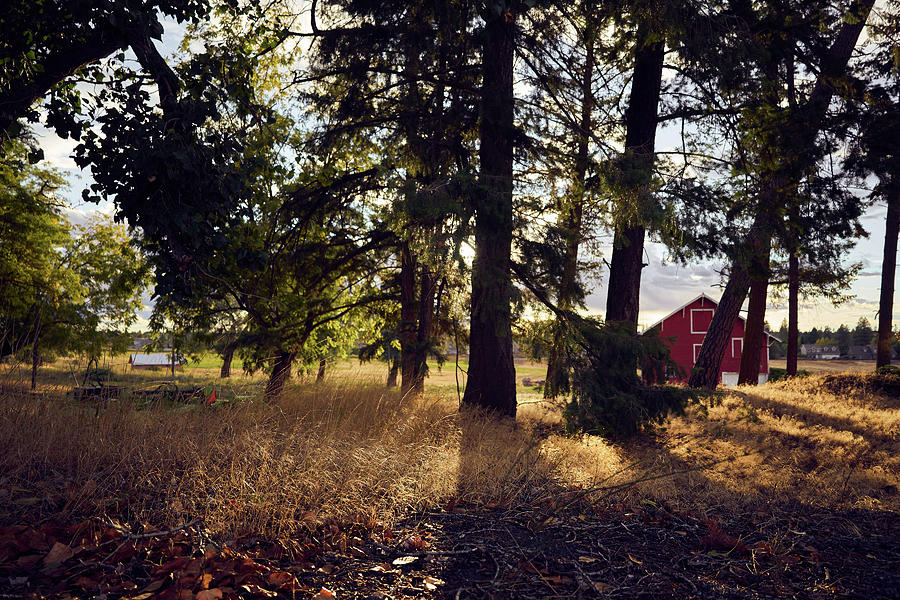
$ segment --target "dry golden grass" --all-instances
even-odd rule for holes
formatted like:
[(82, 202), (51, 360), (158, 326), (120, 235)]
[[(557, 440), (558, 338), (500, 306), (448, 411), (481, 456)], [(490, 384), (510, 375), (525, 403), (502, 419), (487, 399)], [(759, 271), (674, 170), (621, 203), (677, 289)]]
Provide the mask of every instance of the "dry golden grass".
[(460, 416), (455, 394), (408, 398), (385, 390), (380, 381), (343, 380), (332, 385), (291, 385), (276, 405), (249, 400), (212, 408), (195, 406), (140, 409), (127, 402), (111, 402), (106, 408), (70, 402), (55, 394), (37, 398), (15, 393), (0, 394), (0, 523), (56, 516), (71, 519), (97, 515), (162, 527), (201, 517), (216, 535), (232, 536), (247, 532), (273, 536), (296, 536), (327, 522), (386, 524), (411, 511), (440, 506), (451, 499), (488, 505), (551, 500), (566, 488), (595, 489), (587, 498), (629, 505), (651, 500), (689, 509), (766, 510), (799, 502), (818, 506), (899, 509), (897, 487), (900, 483), (900, 417), (897, 401), (865, 393), (830, 391), (821, 376), (729, 392), (720, 405), (672, 420), (665, 431), (630, 444), (614, 445), (593, 436), (563, 436), (558, 409), (542, 401), (520, 405), (518, 424), (492, 422), (477, 415)]
[(692, 409), (687, 417), (673, 419), (658, 444), (635, 449), (635, 453), (660, 468), (675, 471), (688, 467), (722, 461), (708, 469), (642, 485), (629, 492), (634, 496), (664, 500), (685, 506), (767, 510), (801, 504), (833, 509), (854, 507), (900, 510), (900, 413), (898, 400), (862, 392), (870, 375), (855, 374), (849, 377), (860, 384), (842, 393), (829, 390), (827, 374), (755, 387), (741, 387), (727, 393), (721, 405), (705, 410)]
[(496, 426), (477, 416), (459, 417), (455, 402), (439, 398), (404, 398), (373, 383), (357, 382), (351, 385), (291, 387), (274, 406), (255, 401), (216, 407), (161, 407), (139, 410), (131, 404), (114, 402), (104, 409), (64, 401), (57, 397), (33, 398), (8, 393), (0, 399), (0, 507), (0, 521), (16, 521), (27, 510), (32, 519), (54, 514), (70, 517), (108, 515), (124, 520), (164, 526), (202, 516), (212, 531), (225, 536), (249, 531), (272, 535), (290, 535), (323, 522), (389, 522), (399, 514), (452, 499), (491, 504), (543, 494), (542, 487), (555, 480), (554, 466), (541, 460), (539, 449), (525, 427)]

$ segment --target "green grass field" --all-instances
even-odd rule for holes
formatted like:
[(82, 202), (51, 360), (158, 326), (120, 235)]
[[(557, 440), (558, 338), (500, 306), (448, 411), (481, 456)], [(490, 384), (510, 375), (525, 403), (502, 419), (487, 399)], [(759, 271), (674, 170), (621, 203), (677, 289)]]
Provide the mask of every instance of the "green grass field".
[[(247, 397), (262, 392), (268, 373), (264, 371), (248, 374), (244, 372), (242, 362), (236, 356), (232, 364), (232, 376), (225, 381), (219, 377), (223, 359), (213, 353), (206, 353), (196, 360), (191, 360), (174, 374), (174, 383), (180, 387), (203, 386), (214, 386), (229, 396)], [(167, 369), (133, 370), (128, 363), (128, 354), (104, 358), (99, 365), (106, 375), (104, 383), (140, 389), (173, 382), (173, 374)], [(38, 369), (38, 393), (64, 394), (76, 386), (84, 384), (85, 363), (73, 358), (63, 358)], [(467, 357), (462, 356), (457, 364), (452, 357), (441, 366), (435, 360), (429, 361), (429, 375), (426, 381), (426, 392), (451, 397), (464, 392), (467, 379), (468, 364)], [(388, 364), (378, 361), (361, 364), (353, 357), (329, 362), (326, 372), (326, 379), (338, 383), (358, 382), (369, 384), (387, 381)], [(523, 379), (528, 378), (537, 381), (544, 379), (546, 368), (543, 364), (517, 358), (515, 366), (519, 402), (532, 402), (542, 399), (540, 388), (522, 385)], [(6, 388), (26, 391), (30, 380), (30, 364), (0, 364), (0, 385)], [(308, 383), (315, 377), (316, 369), (307, 369), (295, 364), (292, 377), (295, 382)]]

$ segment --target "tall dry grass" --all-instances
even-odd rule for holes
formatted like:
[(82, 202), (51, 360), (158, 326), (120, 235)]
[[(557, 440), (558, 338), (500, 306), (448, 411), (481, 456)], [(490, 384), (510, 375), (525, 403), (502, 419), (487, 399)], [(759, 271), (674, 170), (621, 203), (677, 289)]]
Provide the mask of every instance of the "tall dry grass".
[(614, 445), (593, 436), (563, 436), (558, 409), (539, 403), (520, 406), (518, 424), (497, 424), (478, 415), (459, 415), (456, 397), (405, 398), (384, 389), (381, 383), (345, 382), (338, 385), (290, 387), (275, 405), (250, 400), (217, 407), (154, 407), (143, 410), (125, 401), (102, 407), (10, 393), (0, 395), (0, 523), (14, 523), (54, 516), (70, 519), (98, 516), (164, 527), (202, 517), (211, 531), (226, 538), (248, 532), (269, 536), (297, 536), (328, 522), (387, 524), (413, 510), (438, 507), (451, 500), (501, 506), (519, 501), (555, 503), (564, 489), (592, 489), (585, 499), (627, 505), (651, 501), (697, 510), (766, 510), (797, 505), (900, 510), (900, 413), (897, 401), (867, 392), (867, 385), (838, 390), (819, 377), (729, 391), (721, 404), (671, 420), (666, 429), (632, 443)]
[(853, 373), (841, 377), (852, 384), (840, 389), (830, 384), (834, 375), (822, 375), (759, 386), (747, 386), (728, 391), (719, 407), (691, 410), (687, 416), (673, 419), (656, 445), (635, 448), (634, 454), (645, 458), (648, 466), (675, 471), (694, 465), (717, 463), (709, 468), (642, 485), (630, 491), (633, 497), (647, 497), (699, 508), (713, 507), (740, 510), (772, 510), (801, 505), (831, 509), (859, 508), (900, 511), (900, 400), (872, 393), (874, 374)]
[(437, 506), (451, 498), (466, 502), (500, 503), (528, 494), (533, 497), (557, 478), (556, 466), (542, 460), (540, 450), (525, 427), (491, 425), (479, 416), (460, 417), (454, 401), (437, 398), (405, 398), (376, 384), (351, 384), (289, 388), (278, 403), (247, 402), (215, 407), (158, 407), (141, 410), (129, 403), (112, 403), (104, 409), (62, 401), (5, 394), (0, 400), (0, 520), (13, 523), (27, 515), (29, 520), (54, 515), (71, 518), (100, 515), (162, 527), (201, 517), (215, 534), (231, 536), (250, 531), (273, 536), (290, 535), (328, 521), (372, 523), (387, 522), (410, 510)]

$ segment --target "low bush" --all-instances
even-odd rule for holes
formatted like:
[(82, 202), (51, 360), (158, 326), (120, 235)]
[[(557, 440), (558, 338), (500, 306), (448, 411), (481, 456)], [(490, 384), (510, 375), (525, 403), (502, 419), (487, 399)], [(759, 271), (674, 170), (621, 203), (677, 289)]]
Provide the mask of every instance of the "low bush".
[(632, 328), (608, 324), (600, 325), (585, 319), (580, 325), (581, 349), (571, 360), (573, 367), (572, 396), (563, 413), (569, 431), (590, 433), (610, 438), (628, 438), (661, 424), (671, 414), (682, 414), (687, 403), (699, 394), (691, 389), (662, 385), (647, 385), (637, 374), (637, 366), (642, 364), (644, 380), (659, 381), (667, 369), (678, 368), (670, 359), (667, 345), (653, 332), (640, 336)]
[[(778, 368), (770, 368), (769, 373), (768, 382), (775, 382), (780, 381), (786, 379), (787, 375), (786, 369)], [(810, 371), (799, 369), (794, 377), (807, 377), (811, 375)]]

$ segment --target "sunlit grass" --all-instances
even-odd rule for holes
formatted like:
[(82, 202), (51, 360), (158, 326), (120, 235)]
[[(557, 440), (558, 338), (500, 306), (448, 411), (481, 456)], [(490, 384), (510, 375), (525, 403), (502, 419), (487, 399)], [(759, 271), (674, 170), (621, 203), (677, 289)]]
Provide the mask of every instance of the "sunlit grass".
[[(453, 367), (433, 370), (424, 398), (406, 397), (384, 387), (385, 365), (332, 364), (325, 385), (293, 381), (278, 402), (269, 405), (259, 400), (264, 377), (235, 377), (217, 389), (231, 393), (233, 401), (207, 408), (199, 404), (150, 406), (125, 400), (100, 403), (67, 401), (64, 364), (42, 369), (41, 395), (24, 393), (7, 370), (0, 399), (0, 522), (56, 517), (71, 519), (102, 515), (165, 527), (201, 516), (213, 532), (227, 537), (250, 531), (273, 536), (296, 535), (324, 522), (387, 524), (413, 511), (442, 507), (450, 500), (484, 506), (558, 502), (562, 490), (592, 490), (584, 500), (627, 507), (649, 501), (689, 510), (750, 511), (789, 509), (799, 503), (813, 506), (900, 509), (900, 417), (897, 400), (849, 390), (829, 392), (821, 376), (730, 391), (719, 406), (691, 409), (655, 434), (626, 444), (614, 444), (593, 436), (565, 436), (558, 404), (543, 401), (532, 387), (521, 393), (517, 424), (493, 422), (482, 417), (459, 415)], [(150, 385), (161, 373), (123, 373), (135, 385)], [(216, 377), (177, 373), (178, 382), (212, 383)], [(544, 367), (518, 364), (519, 376), (539, 377)]]

